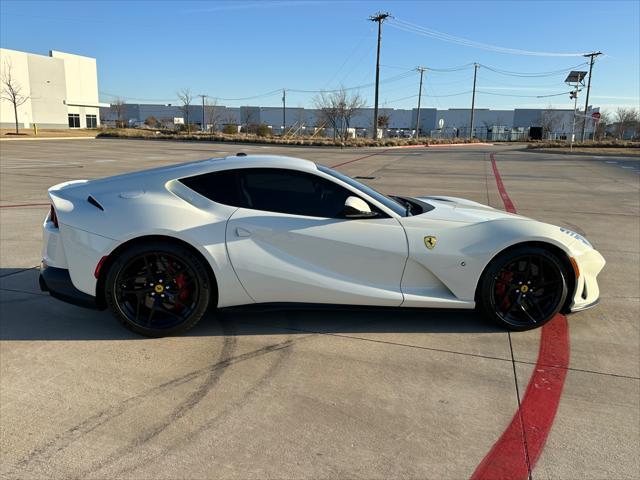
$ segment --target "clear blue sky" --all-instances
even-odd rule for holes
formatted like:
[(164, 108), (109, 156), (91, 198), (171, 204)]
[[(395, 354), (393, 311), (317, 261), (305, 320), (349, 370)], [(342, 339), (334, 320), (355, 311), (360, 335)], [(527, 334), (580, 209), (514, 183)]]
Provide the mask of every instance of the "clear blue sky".
[[(569, 53), (599, 50), (605, 52), (594, 67), (591, 103), (610, 109), (623, 105), (638, 108), (640, 84), (640, 1), (435, 2), (369, 1), (234, 1), (230, 2), (114, 1), (33, 2), (0, 0), (0, 45), (5, 48), (45, 54), (51, 49), (97, 57), (101, 100), (108, 101), (116, 94), (134, 103), (175, 103), (176, 91), (186, 86), (194, 92), (225, 98), (247, 97), (281, 89), (319, 90), (372, 83), (375, 64), (375, 24), (366, 20), (370, 14), (387, 9), (398, 20), (452, 35), (501, 47), (533, 51)], [(570, 67), (585, 61), (579, 57), (532, 56), (508, 54), (446, 42), (407, 31), (389, 23), (384, 25), (380, 78), (393, 80), (381, 83), (380, 106), (411, 109), (417, 101), (418, 74), (401, 75), (418, 65), (446, 69), (475, 62), (514, 72), (550, 72)], [(502, 75), (482, 67), (478, 73), (478, 90), (503, 95), (547, 95), (567, 91), (563, 74), (533, 78)], [(454, 72), (426, 72), (423, 105), (441, 108), (470, 107), (470, 94), (443, 96), (471, 91), (473, 68), (468, 68)], [(510, 97), (478, 93), (477, 108), (572, 107), (568, 95), (546, 98)], [(254, 99), (219, 101), (225, 105), (280, 105), (280, 92)], [(288, 106), (311, 106), (314, 94), (289, 91)], [(373, 104), (373, 87), (364, 87), (359, 92)]]

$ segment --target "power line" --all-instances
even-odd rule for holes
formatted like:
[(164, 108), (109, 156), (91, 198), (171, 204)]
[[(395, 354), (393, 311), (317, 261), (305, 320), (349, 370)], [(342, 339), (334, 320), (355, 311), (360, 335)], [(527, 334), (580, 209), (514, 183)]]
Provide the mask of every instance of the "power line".
[[(287, 88), (287, 91), (291, 92), (300, 93), (332, 93), (339, 92), (343, 90), (347, 91), (368, 88), (375, 86), (375, 82), (349, 87), (327, 90), (313, 90), (297, 89)], [(380, 80), (379, 83), (389, 83), (401, 80), (413, 75), (414, 69), (409, 70), (409, 71), (395, 76)]]
[(266, 97), (273, 96), (277, 94), (280, 94), (281, 90), (282, 89), (277, 89), (272, 91), (261, 94), (256, 95), (247, 97), (233, 98), (224, 98), (211, 95), (209, 95), (209, 96), (218, 100), (229, 101), (236, 101), (249, 100)]
[[(471, 94), (473, 92), (471, 90), (449, 94), (438, 95), (422, 94), (422, 97), (431, 98), (439, 98), (459, 96)], [(385, 100), (384, 104), (393, 104), (404, 100), (413, 99), (419, 96), (415, 94), (409, 96), (398, 98), (391, 100)], [(425, 86), (427, 85), (429, 84), (425, 84)], [(369, 108), (371, 107), (366, 107)]]
[(470, 63), (456, 67), (445, 68), (425, 67), (431, 72), (435, 72), (444, 73), (460, 71), (469, 69), (475, 65), (474, 63)]
[[(340, 66), (332, 76), (325, 84), (325, 88), (330, 85), (335, 78), (340, 73), (347, 63), (353, 56), (363, 43), (366, 38), (372, 38), (368, 35), (366, 36), (362, 36)], [(369, 34), (372, 32), (370, 30)]]
[[(582, 62), (580, 64), (565, 68), (551, 71), (535, 72), (521, 72), (506, 70), (483, 64), (478, 64), (486, 69), (499, 74), (510, 76), (533, 78), (538, 77), (545, 77), (563, 74), (589, 64), (589, 62)], [(446, 68), (438, 68), (426, 66), (424, 68), (430, 72), (445, 73), (461, 71), (473, 68), (474, 62), (459, 66)], [(381, 67), (408, 70), (410, 68), (406, 66), (401, 66), (381, 64)]]
[[(373, 87), (376, 83), (370, 83), (330, 90), (308, 90), (287, 88), (287, 92), (300, 93), (332, 93), (339, 92), (343, 90), (348, 91)], [(237, 101), (250, 100), (274, 96), (281, 93), (283, 89), (278, 89), (271, 91), (251, 96), (234, 98), (226, 98), (208, 94), (206, 96), (217, 100), (228, 101)], [(179, 100), (176, 98), (150, 98), (132, 97), (115, 94), (100, 90), (100, 94), (115, 98), (121, 98), (127, 100), (132, 100), (154, 102), (173, 102)], [(390, 83), (402, 80), (413, 75), (414, 69), (401, 74), (380, 80), (380, 83)]]
[(517, 72), (505, 70), (481, 64), (482, 67), (493, 72), (509, 76), (532, 78), (539, 77), (544, 77), (557, 75), (564, 74), (569, 71), (574, 70), (583, 66), (587, 65), (587, 62), (584, 62), (577, 65), (567, 68), (553, 71), (541, 72)]
[(169, 101), (173, 102), (179, 100), (176, 98), (170, 98), (154, 99), (134, 97), (130, 97), (126, 96), (118, 95), (103, 91), (99, 91), (100, 94), (114, 98), (121, 98), (127, 100), (149, 101), (152, 102), (162, 102)]
[(482, 49), (500, 53), (529, 56), (556, 57), (575, 57), (584, 56), (587, 52), (573, 53), (565, 53), (549, 52), (533, 51), (503, 47), (475, 41), (465, 38), (452, 35), (395, 18), (389, 21), (389, 25), (402, 30), (419, 35), (437, 39), (443, 41), (473, 48)]
[(544, 98), (560, 96), (566, 95), (571, 92), (564, 92), (552, 94), (544, 95), (525, 95), (507, 94), (503, 94), (494, 92), (490, 92), (479, 90), (476, 92), (487, 95), (501, 96), (508, 97), (531, 98)]

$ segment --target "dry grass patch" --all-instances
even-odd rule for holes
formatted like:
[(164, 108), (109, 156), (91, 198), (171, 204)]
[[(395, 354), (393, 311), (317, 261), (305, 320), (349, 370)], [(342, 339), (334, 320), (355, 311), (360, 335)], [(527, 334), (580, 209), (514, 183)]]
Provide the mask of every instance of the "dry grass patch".
[(250, 134), (228, 134), (217, 132), (212, 134), (198, 133), (189, 134), (158, 130), (138, 129), (107, 129), (100, 132), (99, 137), (108, 138), (164, 139), (169, 140), (247, 143), (274, 145), (317, 146), (344, 147), (390, 147), (435, 144), (476, 143), (480, 140), (457, 139), (428, 139), (384, 138), (377, 141), (369, 138), (362, 138), (348, 139), (345, 143), (325, 137), (285, 137), (275, 136), (267, 137)]
[(2, 128), (0, 131), (0, 138), (54, 138), (77, 137), (96, 137), (100, 131), (93, 129), (38, 129), (38, 135), (36, 136), (33, 129), (19, 129), (19, 135), (15, 135), (15, 128)]

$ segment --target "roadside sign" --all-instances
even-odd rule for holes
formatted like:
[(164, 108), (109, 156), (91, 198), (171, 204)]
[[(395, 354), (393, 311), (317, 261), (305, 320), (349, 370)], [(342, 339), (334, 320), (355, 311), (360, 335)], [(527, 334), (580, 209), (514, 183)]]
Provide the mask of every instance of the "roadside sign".
[(591, 115), (594, 120), (598, 121), (601, 117), (601, 116), (600, 112), (593, 112), (592, 115)]

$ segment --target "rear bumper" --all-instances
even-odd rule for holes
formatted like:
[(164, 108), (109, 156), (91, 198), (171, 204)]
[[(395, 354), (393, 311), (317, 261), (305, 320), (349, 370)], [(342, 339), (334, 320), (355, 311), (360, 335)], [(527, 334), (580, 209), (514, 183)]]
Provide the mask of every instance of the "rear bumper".
[(70, 277), (69, 270), (62, 268), (52, 267), (43, 262), (41, 266), (39, 280), (40, 290), (47, 292), (54, 298), (79, 306), (95, 309), (100, 309), (97, 305), (95, 297), (87, 294), (77, 289), (73, 284)]

